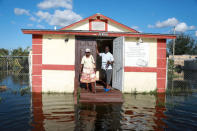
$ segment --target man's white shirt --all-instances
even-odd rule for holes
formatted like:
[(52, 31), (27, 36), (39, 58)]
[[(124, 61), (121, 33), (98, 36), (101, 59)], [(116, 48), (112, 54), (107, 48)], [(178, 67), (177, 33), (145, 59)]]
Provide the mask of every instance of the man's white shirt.
[(107, 61), (113, 62), (111, 61), (114, 61), (113, 55), (109, 52), (107, 53), (99, 53), (99, 56), (103, 57), (102, 58), (102, 67), (101, 68), (105, 70), (108, 69), (112, 69), (112, 65), (110, 63), (109, 65), (106, 69)]

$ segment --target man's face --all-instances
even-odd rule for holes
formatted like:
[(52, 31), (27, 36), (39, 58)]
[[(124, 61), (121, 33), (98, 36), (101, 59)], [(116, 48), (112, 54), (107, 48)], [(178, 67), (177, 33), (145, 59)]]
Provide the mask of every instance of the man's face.
[(86, 54), (85, 52), (86, 56), (90, 56), (90, 52), (86, 52)]
[(105, 53), (108, 53), (109, 51), (109, 47), (105, 47)]

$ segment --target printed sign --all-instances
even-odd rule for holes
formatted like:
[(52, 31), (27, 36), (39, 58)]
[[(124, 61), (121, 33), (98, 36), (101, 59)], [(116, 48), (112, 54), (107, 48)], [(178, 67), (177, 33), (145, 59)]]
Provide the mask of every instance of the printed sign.
[(147, 43), (142, 43), (130, 42), (126, 42), (125, 45), (125, 66), (131, 66), (144, 67), (148, 66), (149, 58), (149, 44)]
[(105, 30), (105, 22), (94, 22), (93, 20), (92, 25), (92, 30)]

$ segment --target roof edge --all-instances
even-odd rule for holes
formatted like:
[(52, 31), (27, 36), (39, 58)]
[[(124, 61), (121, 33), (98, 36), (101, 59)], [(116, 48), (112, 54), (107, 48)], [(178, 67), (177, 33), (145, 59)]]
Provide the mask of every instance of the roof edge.
[(130, 37), (138, 37), (153, 38), (170, 39), (176, 39), (176, 35), (172, 34), (161, 34), (145, 33), (140, 33), (124, 32), (111, 32), (95, 31), (76, 31), (78, 30), (74, 31), (70, 30), (71, 31), (67, 30), (66, 31), (64, 30), (46, 30), (30, 29), (22, 29), (22, 32), (25, 34), (41, 34), (39, 35), (48, 34), (58, 34), (62, 35), (60, 34), (71, 35), (76, 35), (93, 36), (104, 36), (117, 37), (121, 36)]

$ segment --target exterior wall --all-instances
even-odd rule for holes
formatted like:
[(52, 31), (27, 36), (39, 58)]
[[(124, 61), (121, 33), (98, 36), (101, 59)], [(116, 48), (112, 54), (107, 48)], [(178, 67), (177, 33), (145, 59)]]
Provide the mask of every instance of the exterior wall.
[[(44, 35), (43, 38), (43, 64), (67, 65), (74, 65), (75, 61), (75, 37), (73, 36), (55, 35)], [(65, 42), (65, 39), (68, 38), (68, 42)], [(68, 58), (69, 55), (69, 60)]]
[(79, 23), (76, 25), (65, 30), (89, 30), (89, 21), (84, 21), (86, 22)]
[(42, 35), (32, 35), (32, 92), (41, 92), (42, 90)]
[[(139, 67), (125, 66), (124, 71), (124, 83), (123, 92), (128, 93), (129, 93), (136, 90), (138, 92), (142, 92), (146, 91), (147, 92), (157, 89), (158, 92), (163, 92), (165, 91), (166, 83), (166, 40), (164, 39), (153, 39), (143, 38), (143, 42), (145, 43), (149, 43), (150, 44), (149, 53), (149, 63), (147, 67)], [(125, 40), (125, 44), (128, 44), (128, 42), (136, 42), (136, 38), (126, 38)]]
[(42, 73), (43, 77), (42, 92), (63, 92), (72, 93), (74, 90), (74, 82), (75, 72), (73, 71), (57, 70), (43, 70)]
[(156, 89), (157, 85), (157, 76), (156, 72), (125, 72), (124, 75), (125, 75), (124, 79), (124, 83), (123, 92), (128, 93), (135, 92), (133, 91), (142, 92), (148, 92)]
[[(74, 73), (75, 68), (74, 64), (75, 64), (75, 36), (55, 35), (33, 35), (32, 46), (32, 92), (73, 92), (74, 88), (74, 77), (75, 71)], [(137, 92), (149, 91), (157, 88), (157, 92), (164, 92), (166, 85), (166, 39), (153, 39), (143, 38), (143, 41), (150, 44), (149, 63), (147, 67), (138, 67), (124, 66), (124, 83), (123, 92), (128, 93), (136, 89)], [(128, 42), (136, 42), (137, 38), (125, 38), (125, 44), (128, 44)], [(69, 38), (68, 42), (65, 42), (65, 38)]]
[(108, 31), (121, 32), (132, 32), (130, 31), (125, 29), (109, 21), (108, 24)]
[[(74, 75), (75, 49), (75, 37), (73, 36), (57, 35), (33, 35), (32, 46), (32, 92), (73, 92), (74, 88)], [(68, 38), (68, 42), (64, 42), (66, 38)]]
[[(120, 32), (132, 32), (120, 26), (109, 21), (107, 23), (107, 30), (105, 31)], [(89, 21), (87, 19), (87, 21), (80, 23), (76, 24), (76, 25), (66, 29), (67, 30), (87, 30), (85, 31), (90, 30), (90, 25), (91, 25)]]

